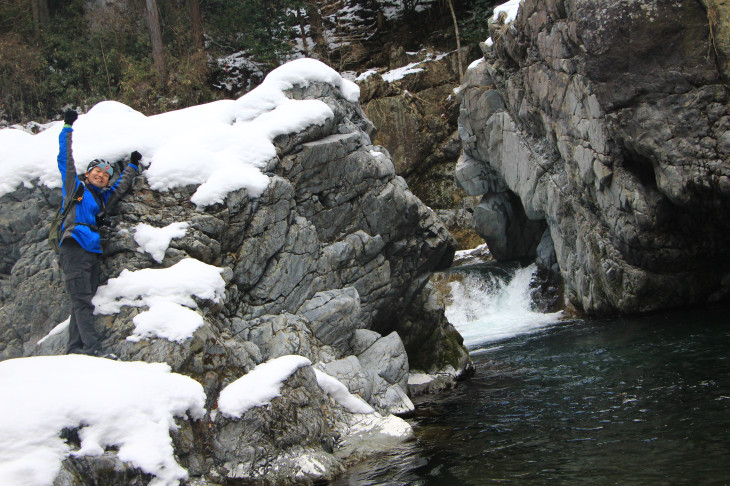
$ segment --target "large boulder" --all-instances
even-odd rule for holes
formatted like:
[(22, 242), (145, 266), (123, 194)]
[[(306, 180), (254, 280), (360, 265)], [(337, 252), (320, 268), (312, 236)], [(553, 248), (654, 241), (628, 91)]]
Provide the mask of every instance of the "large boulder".
[[(479, 231), (504, 247), (515, 233), (511, 220), (521, 225), (531, 257), (538, 253), (543, 264), (552, 266), (552, 251), (566, 286), (566, 298), (577, 307), (593, 313), (646, 311), (725, 298), (730, 290), (727, 265), (730, 239), (730, 112), (726, 82), (726, 51), (721, 42), (728, 22), (721, 2), (667, 2), (524, 0), (514, 22), (489, 24), (493, 42), (483, 43), (484, 59), (469, 70), (460, 89), (461, 111), (459, 128), (465, 154), (456, 170), (456, 180), (469, 194), (484, 196), (479, 220), (489, 225)], [(506, 215), (523, 213), (526, 219), (509, 219)], [(540, 226), (548, 228), (549, 234), (541, 234)]]
[[(407, 394), (410, 359), (433, 372), (448, 368), (456, 378), (470, 368), (468, 354), (446, 322), (419, 311), (431, 272), (451, 264), (456, 243), (434, 213), (410, 192), (404, 180), (396, 175), (388, 151), (371, 143), (372, 126), (357, 103), (344, 96), (335, 85), (317, 81), (292, 85), (285, 93), (290, 99), (324, 101), (333, 114), (325, 121), (275, 138), (276, 154), (263, 169), (270, 182), (259, 198), (242, 189), (230, 192), (223, 202), (200, 207), (189, 202), (197, 186), (185, 186), (163, 191), (152, 189), (144, 177), (137, 177), (130, 194), (122, 200), (104, 237), (103, 280), (149, 270), (163, 270), (195, 260), (219, 269), (225, 294), (190, 296), (203, 322), (190, 338), (171, 339), (142, 334), (136, 328), (145, 306), (128, 300), (97, 317), (106, 347), (125, 361), (167, 362), (173, 371), (193, 377), (204, 387), (209, 415), (200, 423), (184, 423), (174, 438), (175, 452), (192, 477), (218, 481), (258, 480), (276, 483), (329, 479), (339, 472), (348, 459), (336, 451), (342, 439), (357, 451), (357, 438), (341, 436), (361, 421), (350, 408), (326, 393), (312, 367), (303, 367), (284, 382), (280, 396), (267, 407), (257, 407), (238, 418), (214, 413), (221, 390), (260, 364), (282, 356), (297, 355), (334, 374), (372, 405), (365, 422), (384, 427), (389, 414), (411, 411), (413, 407)], [(55, 255), (45, 242), (49, 221), (60, 199), (58, 189), (22, 187), (0, 198), (0, 359), (65, 353), (66, 330), (56, 326), (68, 317), (69, 309)], [(64, 464), (58, 484), (90, 483), (105, 475), (118, 482), (137, 475), (111, 458), (93, 466), (94, 460), (69, 458)], [(134, 228), (141, 222), (159, 228), (186, 221), (186, 236), (173, 239), (162, 260), (139, 250)], [(438, 348), (440, 336), (448, 336), (449, 355), (434, 353), (404, 334), (411, 329), (433, 336), (426, 342)], [(375, 450), (372, 434), (368, 436), (369, 449)]]

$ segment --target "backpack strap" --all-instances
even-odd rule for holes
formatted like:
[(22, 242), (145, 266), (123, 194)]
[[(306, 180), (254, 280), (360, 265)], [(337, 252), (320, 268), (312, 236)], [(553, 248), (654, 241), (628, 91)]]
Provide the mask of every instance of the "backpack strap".
[(77, 188), (72, 196), (69, 198), (60, 215), (60, 220), (62, 224), (65, 219), (74, 203), (80, 202), (83, 198), (85, 186), (82, 182)]
[[(60, 229), (63, 225), (63, 223), (73, 205), (79, 202), (83, 199), (85, 187), (83, 183), (80, 183), (73, 195), (69, 200), (63, 210), (60, 216), (60, 221), (59, 230), (64, 233), (68, 230), (72, 230), (75, 226), (87, 226), (96, 232), (100, 232), (97, 226), (79, 222), (75, 222), (62, 230)], [(94, 195), (95, 199), (100, 202), (98, 198)]]

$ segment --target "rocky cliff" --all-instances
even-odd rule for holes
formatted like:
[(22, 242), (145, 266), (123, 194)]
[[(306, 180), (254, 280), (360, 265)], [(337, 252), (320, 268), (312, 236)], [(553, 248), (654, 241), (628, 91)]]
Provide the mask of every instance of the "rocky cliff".
[[(407, 52), (401, 47), (390, 52), (389, 66), (380, 70), (370, 69), (356, 78), (361, 90), (360, 100), (365, 112), (377, 129), (374, 141), (388, 149), (398, 174), (405, 178), (414, 194), (435, 211), (458, 242), (461, 249), (473, 248), (481, 243), (471, 227), (471, 215), (480, 199), (468, 196), (454, 183), (453, 172), (462, 149), (457, 128), (459, 104), (454, 92), (461, 80), (457, 51), (442, 53), (426, 48), (413, 52)], [(470, 53), (477, 49), (461, 48), (462, 59), (470, 59)]]
[[(204, 322), (189, 339), (166, 339), (149, 336), (130, 339), (142, 307), (121, 299), (115, 311), (97, 316), (106, 346), (124, 361), (166, 362), (176, 372), (193, 377), (203, 385), (211, 413), (222, 388), (263, 362), (285, 355), (301, 355), (367, 401), (381, 416), (412, 411), (408, 386), (409, 373), (416, 370), (453, 380), (471, 367), (460, 336), (447, 321), (428, 281), (432, 271), (450, 265), (455, 243), (433, 212), (411, 193), (403, 179), (397, 176), (388, 151), (371, 143), (372, 126), (357, 103), (345, 97), (337, 86), (324, 82), (302, 82), (285, 91), (289, 99), (323, 101), (332, 112), (325, 122), (274, 138), (276, 153), (262, 171), (270, 178), (267, 188), (256, 198), (243, 189), (229, 193), (223, 202), (197, 207), (190, 200), (198, 185), (154, 191), (143, 174), (136, 179), (132, 192), (120, 204), (104, 240), (103, 272), (108, 279), (139, 270), (164, 269), (193, 260), (219, 268), (225, 284), (225, 297), (197, 295), (193, 301)], [(319, 388), (312, 367), (305, 366), (292, 375), (270, 407), (256, 407), (238, 419), (213, 418), (214, 412), (201, 422), (183, 423), (174, 438), (176, 459), (199, 481), (260, 480), (278, 484), (327, 478), (338, 473), (354, 451), (367, 452), (368, 446), (358, 442), (351, 431), (364, 420), (342, 408)], [(64, 353), (65, 333), (48, 334), (54, 326), (68, 317), (69, 309), (54, 252), (45, 243), (50, 219), (60, 201), (60, 190), (28, 184), (0, 197), (0, 359)], [(98, 459), (69, 457), (64, 463), (58, 484), (145, 482), (145, 475), (116, 459), (112, 450)], [(138, 250), (133, 228), (142, 223), (158, 228), (186, 221), (184, 236), (173, 239), (162, 260)], [(306, 469), (297, 458), (314, 457), (320, 467)]]
[(727, 298), (729, 287), (728, 258), (730, 251), (730, 113), (727, 70), (727, 24), (723, 2), (668, 2), (524, 0), (514, 21), (503, 16), (490, 26), (491, 40), (481, 45), (485, 57), (469, 69), (459, 95), (461, 100), (460, 131), (465, 152), (455, 171), (458, 183), (471, 195), (484, 195), (475, 215), (476, 226), (498, 259), (532, 259), (561, 273), (570, 303), (591, 313), (644, 311)]

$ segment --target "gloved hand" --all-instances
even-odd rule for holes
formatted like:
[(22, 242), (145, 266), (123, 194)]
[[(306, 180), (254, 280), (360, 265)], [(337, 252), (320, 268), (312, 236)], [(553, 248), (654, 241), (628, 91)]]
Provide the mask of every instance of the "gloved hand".
[(78, 116), (77, 112), (74, 110), (67, 110), (64, 114), (64, 124), (73, 125), (73, 123), (77, 120)]
[(133, 151), (131, 154), (131, 163), (135, 165), (139, 165), (139, 161), (142, 159), (142, 155), (137, 151)]
[(96, 219), (96, 226), (99, 227), (110, 227), (112, 224), (111, 218), (103, 211), (102, 211), (97, 214)]

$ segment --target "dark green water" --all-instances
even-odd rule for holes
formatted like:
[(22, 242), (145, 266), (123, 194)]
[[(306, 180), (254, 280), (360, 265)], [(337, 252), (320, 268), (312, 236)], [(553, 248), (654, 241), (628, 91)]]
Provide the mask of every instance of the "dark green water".
[(666, 484), (721, 485), (730, 483), (730, 308), (720, 307), (639, 317), (565, 322), (536, 332), (477, 347), (471, 351), (477, 374), (446, 395), (417, 400), (417, 415), (410, 419), (416, 438), (393, 451), (355, 467), (331, 485), (471, 485), (494, 484)]

